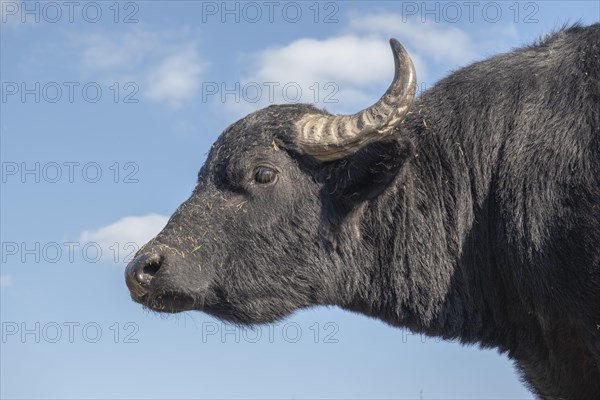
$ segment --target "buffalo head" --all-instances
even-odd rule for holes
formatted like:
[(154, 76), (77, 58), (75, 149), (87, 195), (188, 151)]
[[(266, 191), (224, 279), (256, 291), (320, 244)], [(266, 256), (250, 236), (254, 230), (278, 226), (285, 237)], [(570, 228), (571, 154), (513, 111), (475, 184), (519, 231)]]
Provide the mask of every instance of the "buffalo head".
[(397, 129), (409, 110), (415, 93), (416, 75), (408, 54), (397, 41), (391, 40), (395, 63), (395, 77), (390, 87), (379, 101), (370, 107), (353, 115), (333, 115), (309, 105), (275, 105), (255, 112), (229, 126), (214, 144), (199, 174), (197, 185), (189, 199), (178, 208), (162, 231), (141, 249), (125, 270), (126, 282), (134, 300), (153, 310), (164, 312), (199, 310), (236, 323), (263, 323), (282, 318), (297, 309), (317, 305), (338, 305), (354, 309), (368, 307), (360, 302), (366, 297), (364, 285), (376, 272), (372, 262), (377, 256), (371, 230), (380, 228), (369, 222), (368, 212), (374, 212), (377, 203), (391, 191), (413, 151), (410, 141), (402, 138)]

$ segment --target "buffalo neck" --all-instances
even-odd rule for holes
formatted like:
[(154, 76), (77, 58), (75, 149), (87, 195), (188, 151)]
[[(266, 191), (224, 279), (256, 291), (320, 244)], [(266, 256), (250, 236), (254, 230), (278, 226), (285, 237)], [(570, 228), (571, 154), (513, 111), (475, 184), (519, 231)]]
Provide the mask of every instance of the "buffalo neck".
[(448, 130), (457, 116), (452, 113), (433, 113), (426, 96), (415, 104), (416, 109), (403, 124), (400, 134), (409, 136), (416, 146), (416, 153), (403, 169), (392, 187), (380, 198), (365, 207), (361, 243), (353, 256), (371, 267), (360, 282), (370, 282), (367, 288), (357, 288), (357, 296), (347, 308), (379, 318), (395, 326), (407, 327), (417, 332), (505, 349), (513, 347), (511, 339), (517, 326), (527, 324), (525, 307), (514, 298), (516, 290), (509, 277), (504, 275), (498, 260), (501, 249), (495, 229), (494, 210), (494, 171), (485, 165), (493, 165), (502, 147), (492, 137), (480, 139), (479, 147), (486, 148), (485, 153), (468, 140), (463, 129)]

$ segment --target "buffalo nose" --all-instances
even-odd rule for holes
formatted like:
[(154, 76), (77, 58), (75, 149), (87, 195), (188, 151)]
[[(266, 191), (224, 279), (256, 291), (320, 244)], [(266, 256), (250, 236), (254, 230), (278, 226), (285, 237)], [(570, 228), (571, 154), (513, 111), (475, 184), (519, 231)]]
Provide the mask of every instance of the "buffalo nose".
[(127, 266), (125, 272), (126, 283), (132, 295), (139, 298), (146, 294), (146, 289), (158, 271), (160, 270), (162, 262), (162, 257), (155, 254), (145, 254), (135, 257)]

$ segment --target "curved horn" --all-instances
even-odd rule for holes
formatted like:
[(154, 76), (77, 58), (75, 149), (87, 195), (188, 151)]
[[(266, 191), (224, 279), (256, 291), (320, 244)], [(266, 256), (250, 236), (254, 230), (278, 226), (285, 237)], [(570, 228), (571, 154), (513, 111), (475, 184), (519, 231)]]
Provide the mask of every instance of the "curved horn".
[(366, 144), (379, 139), (389, 134), (405, 117), (412, 103), (416, 89), (416, 73), (411, 59), (404, 47), (395, 39), (391, 39), (390, 44), (394, 55), (395, 69), (394, 80), (383, 96), (372, 106), (353, 115), (325, 115), (308, 114), (295, 124), (298, 130), (296, 140), (297, 145), (306, 153), (323, 162), (337, 160), (356, 151)]

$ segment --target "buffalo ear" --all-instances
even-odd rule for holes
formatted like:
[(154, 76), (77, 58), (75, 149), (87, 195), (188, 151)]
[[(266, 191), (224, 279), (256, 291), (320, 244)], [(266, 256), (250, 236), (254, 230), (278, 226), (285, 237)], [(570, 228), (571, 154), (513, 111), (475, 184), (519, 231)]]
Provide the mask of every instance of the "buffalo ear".
[(328, 191), (328, 196), (332, 206), (342, 218), (362, 203), (373, 199), (382, 194), (396, 178), (405, 164), (414, 154), (414, 146), (410, 140), (394, 138), (394, 139), (378, 141), (367, 145), (355, 153), (331, 164), (326, 178), (324, 190)]

